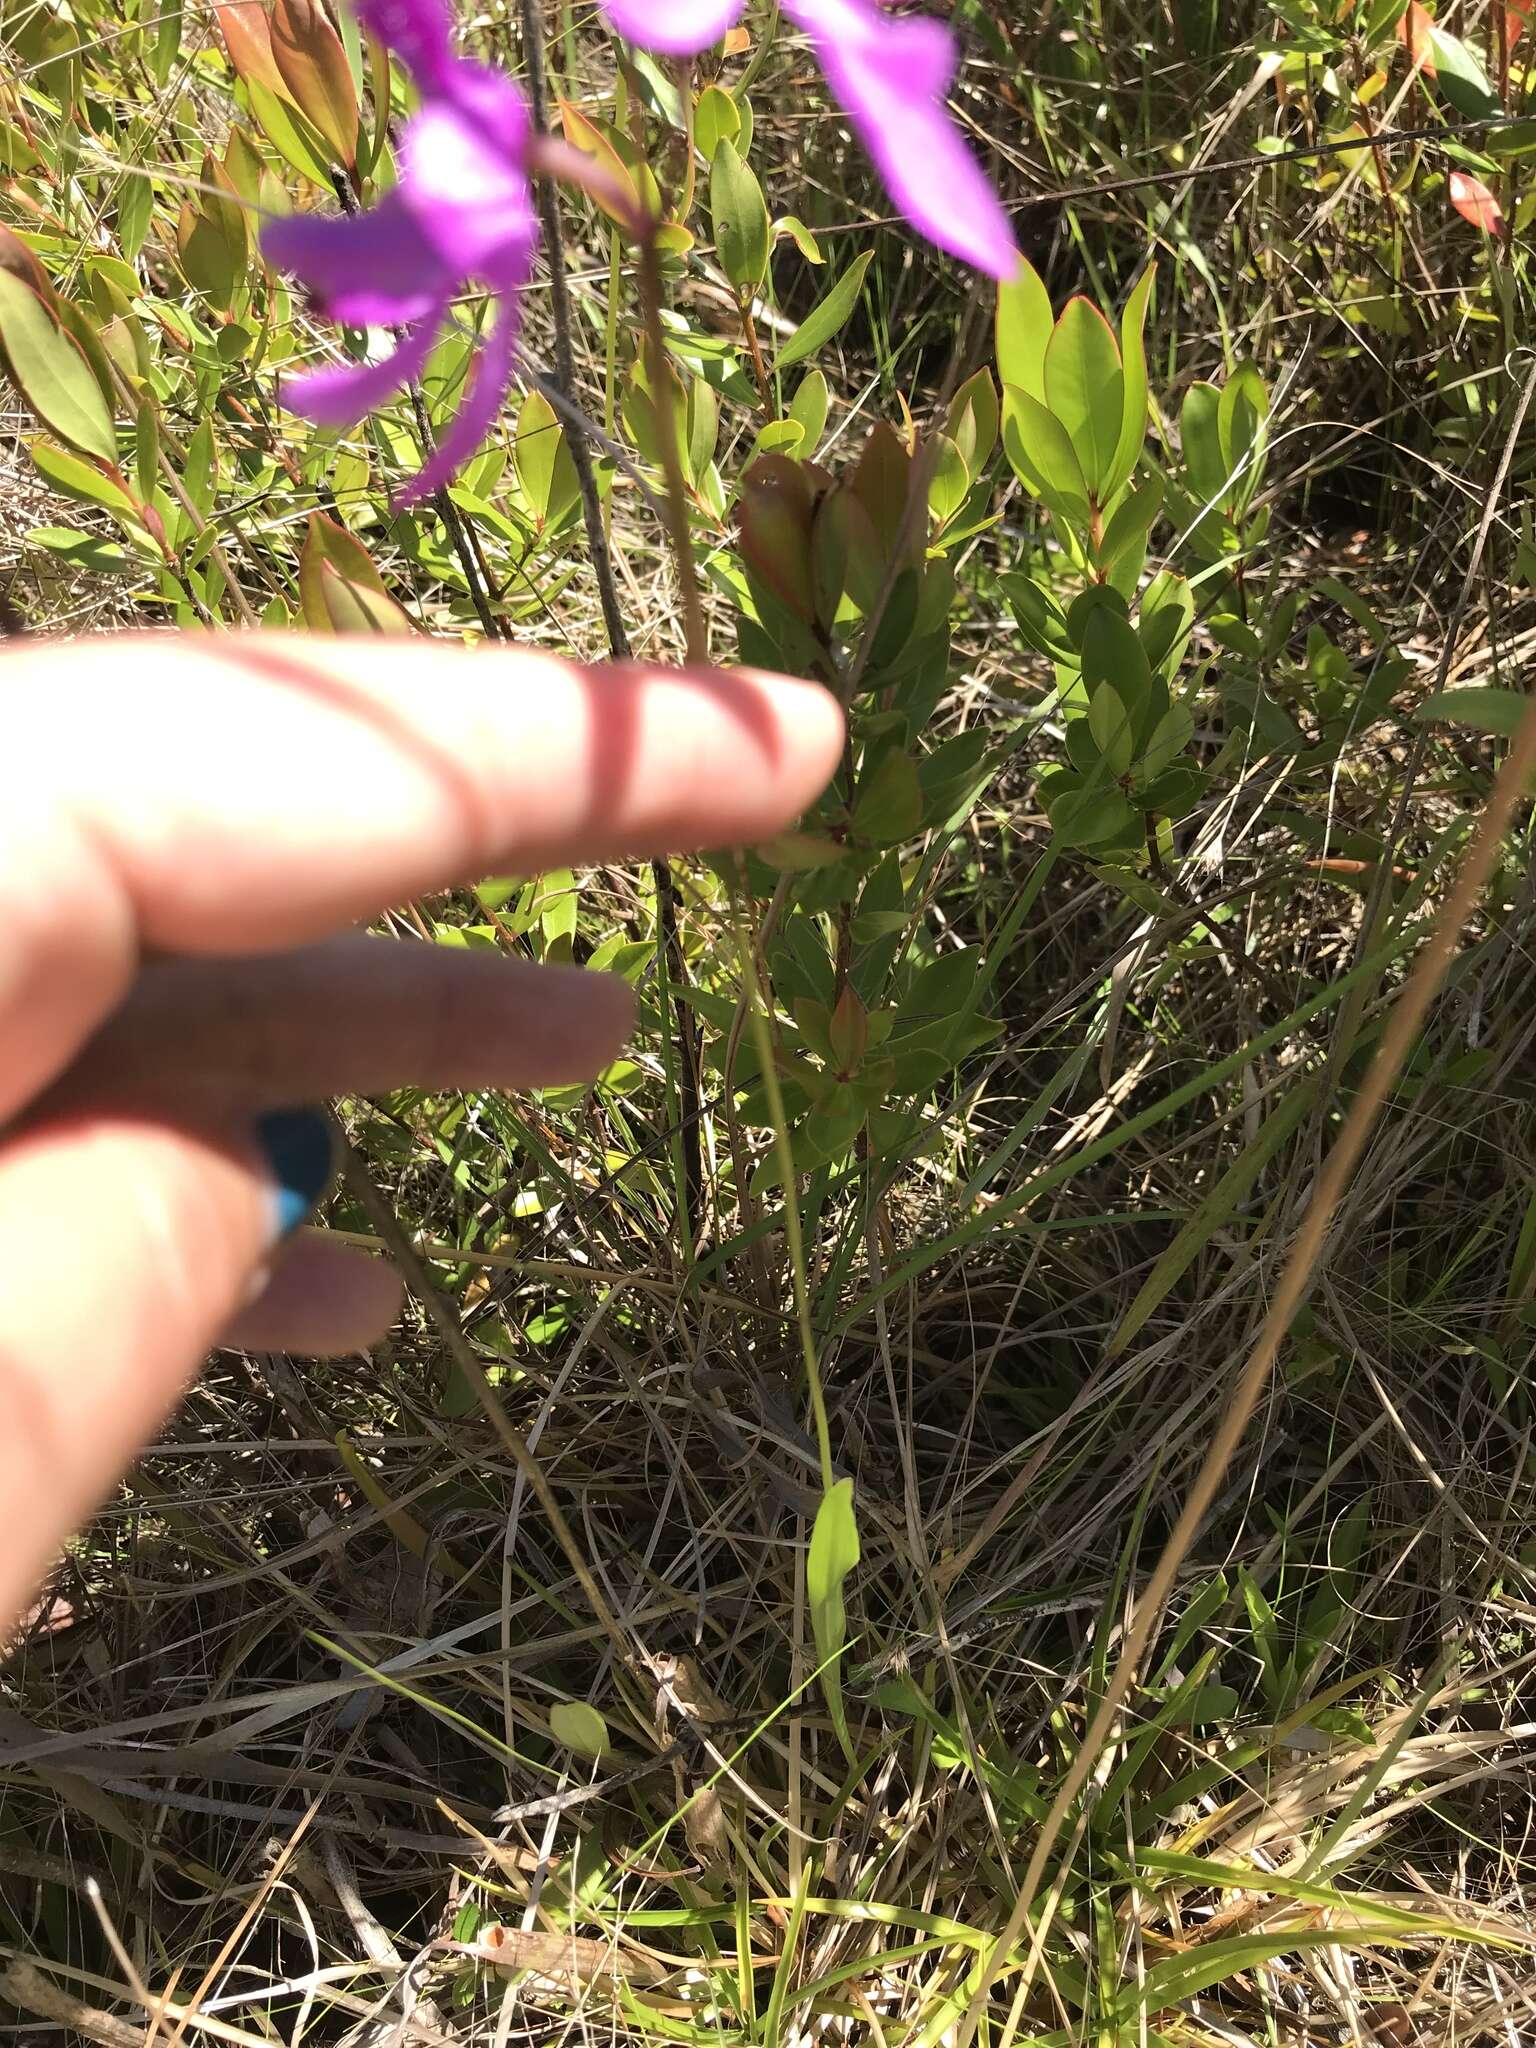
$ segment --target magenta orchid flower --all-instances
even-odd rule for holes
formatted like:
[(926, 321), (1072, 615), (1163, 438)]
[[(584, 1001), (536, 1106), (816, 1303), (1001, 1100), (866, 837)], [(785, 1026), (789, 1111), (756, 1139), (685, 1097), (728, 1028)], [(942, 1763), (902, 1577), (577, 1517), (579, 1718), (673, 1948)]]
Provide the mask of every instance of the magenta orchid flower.
[[(520, 291), (530, 277), (538, 237), (530, 183), (531, 123), (527, 103), (509, 78), (454, 54), (450, 0), (354, 0), (364, 26), (398, 54), (414, 75), (422, 103), (401, 137), (399, 181), (370, 212), (352, 217), (298, 214), (270, 223), (263, 237), (268, 255), (307, 284), (323, 312), (349, 326), (394, 328), (398, 345), (380, 361), (338, 364), (285, 381), (284, 403), (322, 426), (352, 426), (419, 376), (460, 292), (477, 283), (498, 298), (490, 330), (476, 353), (469, 390), (439, 444), (397, 500), (409, 504), (444, 485), (491, 433), (513, 378)], [(905, 217), (934, 243), (999, 278), (1017, 269), (1017, 247), (1000, 203), (947, 112), (945, 98), (959, 58), (954, 35), (930, 17), (890, 17), (879, 0), (782, 0), (784, 11), (809, 37), (828, 79)], [(646, 49), (691, 55), (720, 39), (742, 13), (746, 0), (601, 0), (618, 32)]]
[(403, 57), (418, 83), (422, 104), (401, 138), (399, 181), (370, 212), (353, 217), (301, 214), (271, 222), (264, 234), (264, 248), (274, 261), (303, 280), (324, 312), (346, 325), (397, 328), (398, 346), (378, 363), (341, 363), (284, 382), (283, 403), (322, 426), (351, 426), (419, 376), (458, 293), (476, 281), (499, 298), (491, 328), (477, 352), (469, 390), (434, 452), (398, 496), (403, 505), (433, 492), (480, 447), (494, 426), (513, 376), (520, 290), (531, 274), (538, 234), (527, 164), (531, 117), (519, 89), (497, 71), (454, 56), (447, 0), (357, 0), (365, 26)]
[[(944, 25), (928, 17), (891, 17), (879, 0), (782, 0), (784, 13), (806, 33), (832, 89), (872, 157), (902, 215), (930, 241), (996, 278), (1011, 279), (1018, 267), (1017, 247), (1002, 205), (946, 110), (945, 98), (959, 61), (956, 39)], [(603, 10), (618, 33), (645, 49), (678, 56), (694, 55), (718, 41), (744, 12), (744, 0), (602, 0)]]

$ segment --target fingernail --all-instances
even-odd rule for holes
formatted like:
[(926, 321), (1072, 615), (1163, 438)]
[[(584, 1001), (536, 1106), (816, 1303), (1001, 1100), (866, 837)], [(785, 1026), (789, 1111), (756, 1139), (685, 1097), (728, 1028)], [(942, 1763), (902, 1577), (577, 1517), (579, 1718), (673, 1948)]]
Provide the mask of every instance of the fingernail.
[(293, 1108), (267, 1113), (257, 1120), (255, 1136), (269, 1164), (274, 1203), (273, 1242), (286, 1238), (309, 1218), (332, 1176), (335, 1162), (331, 1127), (325, 1116), (314, 1108)]

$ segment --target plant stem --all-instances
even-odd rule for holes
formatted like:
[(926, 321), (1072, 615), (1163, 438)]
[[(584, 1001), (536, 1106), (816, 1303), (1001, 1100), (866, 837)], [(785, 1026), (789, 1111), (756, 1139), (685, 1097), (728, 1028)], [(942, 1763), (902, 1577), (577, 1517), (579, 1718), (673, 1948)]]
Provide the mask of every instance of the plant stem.
[(661, 273), (654, 234), (646, 234), (639, 244), (639, 283), (659, 452), (665, 487), (665, 510), (683, 614), (686, 659), (690, 665), (708, 666), (708, 638), (692, 545), (687, 485), (667, 394), (674, 378), (667, 356), (661, 316)]
[[(586, 430), (574, 402), (574, 363), (569, 292), (561, 221), (553, 181), (541, 176), (537, 185), (540, 220), (549, 268), (554, 339), (554, 379), (565, 403), (562, 410), (582, 507), (585, 532), (611, 657), (618, 662), (632, 658), (619, 601), (610, 547)], [(679, 926), (677, 888), (670, 861), (658, 858), (652, 862), (663, 980), (671, 987), (675, 1028), (677, 1120), (674, 1159), (679, 1169), (678, 1190), (687, 1254), (690, 1260), (695, 1250), (703, 1181), (700, 1103), (700, 1052), (697, 1025), (683, 994), (687, 976)], [(538, 0), (522, 0), (521, 19), (525, 76), (534, 134), (545, 133), (547, 98), (544, 70), (541, 15)]]
[[(442, 520), (465, 577), (471, 600), (484, 633), (489, 639), (506, 640), (511, 636), (504, 622), (492, 610), (489, 598), (490, 577), (476, 533), (471, 546), (470, 522), (462, 516), (444, 484), (432, 494), (432, 503)], [(407, 389), (424, 459), (430, 459), (436, 446), (420, 385), (414, 380)], [(336, 169), (331, 182), (340, 208), (349, 217), (357, 215), (357, 200), (345, 177)]]

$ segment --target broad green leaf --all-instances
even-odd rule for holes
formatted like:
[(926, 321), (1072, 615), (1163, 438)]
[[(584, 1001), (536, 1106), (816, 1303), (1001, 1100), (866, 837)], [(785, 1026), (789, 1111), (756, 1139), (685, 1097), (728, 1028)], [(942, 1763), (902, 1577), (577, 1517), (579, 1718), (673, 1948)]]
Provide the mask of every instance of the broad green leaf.
[(274, 0), (270, 16), (270, 41), (273, 60), (291, 98), (340, 163), (350, 169), (355, 162), (358, 131), (357, 95), (344, 49), (319, 0)]
[(537, 387), (531, 387), (519, 410), (514, 443), (514, 465), (519, 483), (540, 528), (559, 521), (579, 499), (579, 487), (575, 465), (563, 427), (547, 398)]
[(1094, 555), (1101, 569), (1109, 570), (1124, 556), (1139, 548), (1144, 559), (1146, 541), (1161, 506), (1163, 490), (1161, 479), (1151, 475), (1141, 485), (1124, 496), (1107, 522)]
[(1068, 301), (1047, 347), (1044, 364), (1045, 403), (1069, 435), (1086, 483), (1098, 504), (1104, 501), (1121, 430), (1124, 405), (1124, 379), (1116, 338), (1096, 306), (1080, 294)]
[(410, 630), (410, 619), (389, 593), (383, 577), (362, 543), (336, 522), (318, 513), (311, 513), (299, 564), (299, 583), (303, 621), (311, 630), (341, 632), (402, 632)]
[(1458, 113), (1469, 119), (1486, 119), (1496, 117), (1504, 110), (1478, 59), (1466, 43), (1437, 24), (1431, 23), (1427, 32), (1435, 69), (1434, 86)]
[(328, 194), (332, 191), (328, 153), (324, 140), (304, 118), (287, 98), (269, 90), (255, 77), (245, 81), (252, 113), (263, 133), (286, 163)]
[(193, 504), (205, 515), (211, 512), (217, 483), (218, 467), (218, 445), (215, 439), (211, 417), (204, 416), (187, 443), (182, 474), (184, 487)]
[(1425, 722), (1442, 722), (1508, 738), (1515, 737), (1531, 700), (1521, 693), (1484, 686), (1473, 686), (1435, 693), (1416, 709), (1416, 719)]
[(996, 331), (997, 363), (1001, 384), (1015, 386), (1041, 403), (1045, 400), (1044, 361), (1054, 322), (1049, 293), (1037, 272), (1025, 261), (1016, 280), (999, 286)]
[(1169, 707), (1156, 722), (1146, 742), (1139, 768), (1142, 776), (1149, 782), (1161, 774), (1186, 750), (1193, 735), (1193, 719), (1187, 707), (1181, 703)]
[(1153, 668), (1171, 676), (1181, 659), (1193, 624), (1194, 600), (1188, 581), (1172, 572), (1162, 570), (1148, 585), (1141, 598), (1138, 632), (1149, 663)]
[(699, 95), (694, 114), (694, 145), (706, 163), (712, 163), (719, 143), (724, 140), (735, 144), (740, 133), (741, 119), (737, 104), (730, 94), (718, 86), (710, 85)]
[(1053, 594), (1025, 573), (1005, 572), (999, 579), (999, 584), (1027, 643), (1056, 662), (1076, 662), (1076, 651), (1068, 635), (1066, 620)]
[(1091, 609), (1081, 632), (1081, 663), (1084, 682), (1092, 695), (1097, 686), (1106, 682), (1116, 691), (1129, 714), (1134, 731), (1152, 699), (1153, 674), (1141, 641), (1131, 623), (1106, 604)]
[(549, 1710), (550, 1729), (556, 1743), (586, 1757), (600, 1758), (611, 1746), (607, 1723), (601, 1713), (585, 1701), (556, 1702)]
[(805, 831), (789, 831), (759, 845), (754, 851), (773, 868), (789, 872), (806, 872), (835, 864), (845, 857), (847, 850), (843, 844), (827, 836)]
[(1185, 396), (1180, 415), (1181, 448), (1190, 486), (1199, 507), (1225, 505), (1230, 474), (1222, 455), (1219, 422), (1220, 394), (1216, 386), (1199, 380), (1191, 385)]
[(125, 171), (119, 185), (116, 208), (117, 238), (125, 256), (131, 259), (137, 256), (148, 232), (154, 203), (153, 182), (147, 172), (135, 168)]
[(729, 138), (721, 138), (713, 153), (710, 182), (710, 205), (717, 256), (728, 278), (742, 295), (755, 297), (767, 275), (771, 246), (769, 214), (758, 179)]
[(929, 507), (941, 528), (951, 520), (964, 504), (970, 490), (970, 475), (962, 453), (953, 440), (946, 434), (938, 434), (935, 439), (929, 490)]
[(1117, 690), (1106, 682), (1091, 690), (1087, 722), (1094, 741), (1109, 773), (1117, 779), (1129, 770), (1133, 755), (1133, 736), (1131, 722), (1126, 703)]
[(873, 252), (868, 250), (858, 257), (778, 351), (776, 359), (779, 368), (789, 368), (813, 354), (833, 338), (847, 322), (858, 299)]
[(612, 200), (605, 196), (600, 185), (593, 193), (594, 203), (621, 228), (626, 228), (635, 211), (646, 205), (654, 213), (652, 188), (639, 180), (621, 155), (610, 132), (590, 119), (570, 102), (560, 98), (557, 102), (566, 140), (594, 160), (620, 196)]
[(1115, 789), (1079, 789), (1066, 792), (1049, 804), (1048, 812), (1053, 832), (1062, 845), (1069, 848), (1101, 844), (1126, 838), (1136, 830), (1137, 816), (1125, 798)]
[(1218, 406), (1218, 436), (1223, 462), (1229, 475), (1243, 471), (1242, 486), (1249, 495), (1257, 480), (1258, 460), (1262, 453), (1269, 410), (1268, 392), (1256, 367), (1245, 361), (1232, 374), (1223, 386)]
[(340, 634), (358, 636), (407, 630), (408, 622), (393, 601), (362, 585), (350, 582), (329, 560), (321, 560), (314, 575), (313, 584), (320, 595), (314, 612), (306, 603), (305, 622), (313, 630), (330, 630)]
[(696, 487), (702, 489), (709, 465), (713, 459), (718, 437), (719, 407), (714, 391), (704, 377), (698, 375), (688, 382), (685, 403), (685, 448), (687, 472)]
[(73, 453), (41, 439), (29, 443), (29, 451), (38, 470), (54, 487), (68, 497), (100, 504), (115, 512), (137, 518), (139, 507), (124, 484)]
[(26, 542), (40, 547), (72, 567), (94, 574), (133, 574), (143, 566), (121, 543), (74, 529), (46, 526), (31, 529), (25, 535)]
[(1074, 447), (1063, 425), (1045, 405), (1020, 387), (1004, 385), (1002, 431), (1005, 452), (1016, 474), (1035, 495), (1082, 527), (1086, 527), (1089, 516), (1087, 489)]
[(58, 325), (33, 289), (10, 270), (0, 268), (0, 351), (11, 378), (39, 420), (63, 442), (109, 466), (116, 463), (117, 445), (112, 419), (97, 381), (78, 346)]
[(133, 475), (141, 501), (149, 502), (153, 499), (159, 480), (160, 438), (156, 407), (147, 399), (140, 407), (136, 417), (134, 434), (135, 452)]
[(887, 750), (862, 782), (849, 824), (856, 838), (875, 845), (894, 845), (914, 835), (922, 820), (922, 796), (917, 765), (913, 758), (899, 747)]
[(829, 382), (820, 370), (812, 369), (802, 378), (787, 408), (788, 417), (799, 424), (803, 432), (802, 450), (808, 455), (813, 455), (825, 430), (830, 400)]
[(990, 372), (984, 366), (962, 385), (951, 401), (945, 429), (958, 447), (970, 479), (975, 479), (986, 466), (996, 446), (1000, 427), (1000, 407), (997, 389)]
[(794, 457), (807, 455), (804, 429), (798, 421), (787, 416), (767, 423), (759, 430), (752, 447), (748, 466), (762, 455), (776, 453)]
[(807, 1559), (807, 1593), (818, 1660), (822, 1664), (821, 1683), (839, 1739), (851, 1761), (853, 1756), (842, 1693), (840, 1660), (847, 1636), (844, 1584), (860, 1560), (860, 1546), (853, 1500), (853, 1480), (846, 1478), (835, 1483), (824, 1495), (815, 1518)]
[(1144, 335), (1145, 319), (1155, 279), (1155, 264), (1149, 263), (1129, 296), (1121, 321), (1120, 338), (1123, 378), (1123, 405), (1120, 429), (1105, 486), (1106, 496), (1111, 495), (1133, 476), (1144, 445), (1147, 421), (1148, 381)]

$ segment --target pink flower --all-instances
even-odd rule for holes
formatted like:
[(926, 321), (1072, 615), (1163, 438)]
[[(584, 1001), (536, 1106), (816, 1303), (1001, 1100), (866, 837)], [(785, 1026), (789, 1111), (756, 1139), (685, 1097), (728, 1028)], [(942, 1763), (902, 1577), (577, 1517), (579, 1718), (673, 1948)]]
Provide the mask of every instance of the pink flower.
[[(511, 382), (518, 331), (518, 298), (531, 273), (538, 235), (530, 183), (531, 127), (527, 105), (516, 85), (491, 68), (455, 56), (449, 0), (355, 0), (362, 23), (399, 55), (415, 76), (422, 104), (401, 138), (399, 182), (369, 212), (354, 216), (295, 215), (269, 223), (262, 240), (270, 258), (305, 282), (323, 312), (346, 325), (397, 329), (397, 347), (378, 363), (340, 363), (285, 381), (286, 405), (323, 426), (351, 426), (419, 376), (460, 292), (478, 285), (498, 298), (492, 325), (476, 353), (468, 392), (438, 446), (398, 496), (406, 504), (442, 486), (491, 433)], [(826, 74), (906, 218), (935, 243), (1000, 278), (1013, 275), (1018, 255), (1005, 214), (944, 106), (959, 54), (951, 32), (930, 18), (892, 18), (876, 0), (782, 0), (785, 13), (809, 35)], [(745, 0), (602, 0), (619, 32), (647, 47), (677, 54), (696, 52), (723, 34), (740, 15)]]
[[(832, 88), (871, 155), (900, 211), (929, 241), (996, 277), (1012, 278), (1018, 265), (1017, 245), (1000, 202), (949, 115), (944, 101), (959, 60), (953, 33), (932, 18), (890, 16), (878, 0), (783, 0), (783, 12), (807, 34)], [(743, 12), (743, 0), (602, 0), (603, 9), (618, 32), (642, 47), (674, 55), (692, 55), (718, 41)]]
[(262, 239), (271, 259), (306, 282), (323, 311), (346, 325), (399, 328), (397, 349), (378, 363), (343, 363), (285, 381), (284, 404), (321, 425), (352, 425), (419, 375), (459, 293), (476, 281), (499, 297), (492, 325), (476, 355), (470, 389), (432, 456), (398, 496), (406, 504), (436, 490), (475, 452), (493, 428), (511, 381), (518, 328), (518, 294), (530, 276), (538, 237), (527, 166), (529, 113), (518, 87), (496, 71), (453, 56), (449, 13), (441, 0), (358, 0), (364, 24), (400, 54), (416, 77), (423, 103), (401, 139), (399, 183), (369, 212), (354, 217), (301, 214), (271, 222)]

